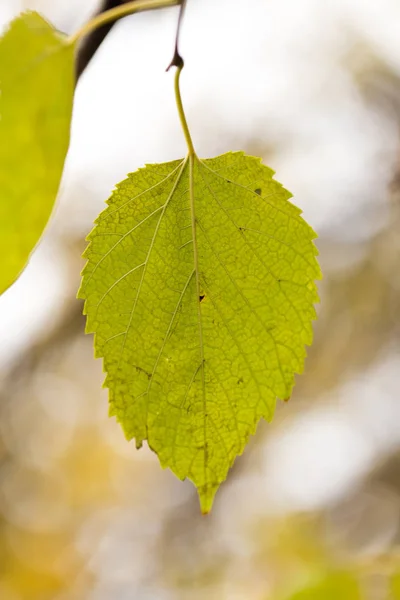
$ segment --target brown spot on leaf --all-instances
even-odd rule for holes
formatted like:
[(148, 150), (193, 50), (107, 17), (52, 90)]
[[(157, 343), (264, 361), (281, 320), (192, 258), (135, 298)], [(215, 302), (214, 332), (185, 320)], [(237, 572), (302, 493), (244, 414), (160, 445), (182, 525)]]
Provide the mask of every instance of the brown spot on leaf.
[(134, 368), (138, 371), (136, 372), (141, 372), (145, 374), (149, 380), (151, 379), (152, 375), (152, 374), (148, 372), (144, 369), (136, 365), (134, 365)]

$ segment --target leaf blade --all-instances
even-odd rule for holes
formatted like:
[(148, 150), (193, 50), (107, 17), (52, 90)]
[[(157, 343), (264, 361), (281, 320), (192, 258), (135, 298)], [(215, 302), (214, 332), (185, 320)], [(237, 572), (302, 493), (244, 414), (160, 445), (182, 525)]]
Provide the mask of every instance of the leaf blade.
[(87, 331), (96, 333), (96, 356), (104, 356), (105, 384), (110, 390), (111, 411), (121, 423), (128, 438), (135, 437), (138, 446), (145, 439), (158, 455), (162, 465), (170, 467), (181, 480), (188, 476), (198, 488), (203, 513), (209, 511), (216, 491), (261, 418), (272, 419), (276, 397), (290, 397), (295, 372), (302, 372), (305, 355), (304, 345), (312, 342), (311, 320), (316, 317), (313, 305), (318, 299), (314, 280), (320, 276), (313, 239), (316, 235), (300, 216), (300, 211), (288, 202), (290, 194), (271, 177), (273, 173), (256, 159), (240, 153), (230, 153), (204, 162), (197, 159), (147, 167), (132, 175), (118, 186), (89, 238), (80, 296), (86, 300)]
[(37, 13), (28, 11), (14, 20), (0, 41), (0, 251), (2, 258), (2, 267), (0, 277), (0, 294), (10, 286), (24, 267), (49, 218), (57, 192), (68, 147), (74, 85), (74, 48)]

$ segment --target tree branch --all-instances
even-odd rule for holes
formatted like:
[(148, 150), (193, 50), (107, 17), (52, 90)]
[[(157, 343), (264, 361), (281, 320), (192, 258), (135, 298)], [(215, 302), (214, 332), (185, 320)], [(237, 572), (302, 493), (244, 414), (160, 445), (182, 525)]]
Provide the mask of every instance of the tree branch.
[[(83, 41), (80, 46), (77, 54), (76, 65), (76, 81), (81, 76), (102, 43), (112, 28), (115, 23), (108, 23), (91, 32)], [(115, 7), (125, 4), (128, 0), (103, 0), (102, 4), (97, 14), (100, 14)]]

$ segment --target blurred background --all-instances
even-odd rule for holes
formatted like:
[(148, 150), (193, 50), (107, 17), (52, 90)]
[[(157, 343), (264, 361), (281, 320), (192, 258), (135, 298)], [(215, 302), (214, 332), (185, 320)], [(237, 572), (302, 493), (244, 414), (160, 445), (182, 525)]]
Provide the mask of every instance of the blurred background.
[[(76, 92), (71, 143), (55, 213), (42, 241), (21, 278), (0, 299), (0, 599), (5, 600), (391, 600), (400, 599), (400, 148), (400, 2), (391, 0), (189, 0), (182, 35), (182, 50), (186, 64), (181, 87), (196, 149), (202, 157), (239, 149), (261, 156), (271, 166), (317, 232), (323, 274), (314, 343), (289, 403), (280, 405), (272, 424), (261, 423), (243, 456), (237, 460), (208, 517), (201, 517), (194, 487), (160, 468), (156, 455), (127, 442), (114, 419), (109, 419), (101, 362), (93, 359), (92, 336), (85, 336), (81, 302), (75, 300), (85, 238), (115, 183), (145, 163), (179, 158), (186, 152), (174, 105), (173, 74), (164, 72), (172, 56), (177, 8), (125, 18), (111, 30), (80, 78)], [(61, 30), (71, 33), (100, 7), (98, 0), (0, 0), (0, 29), (21, 10), (37, 9)]]

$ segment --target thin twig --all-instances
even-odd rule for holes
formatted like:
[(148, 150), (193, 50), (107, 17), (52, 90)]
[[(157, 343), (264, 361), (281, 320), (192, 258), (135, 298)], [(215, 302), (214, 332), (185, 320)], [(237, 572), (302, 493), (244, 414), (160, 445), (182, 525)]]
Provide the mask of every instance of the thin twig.
[[(91, 32), (82, 42), (79, 48), (76, 59), (76, 81), (82, 75), (102, 43), (112, 28), (115, 23), (108, 23)], [(96, 13), (99, 14), (123, 4), (128, 0), (103, 0), (101, 7)]]
[(148, 11), (175, 6), (179, 4), (181, 0), (131, 0), (109, 10), (96, 15), (92, 19), (88, 20), (85, 24), (71, 35), (69, 37), (67, 41), (71, 44), (74, 44), (88, 35), (93, 31), (106, 24), (114, 22), (122, 18), (133, 14), (137, 12), (141, 12)]
[(184, 65), (184, 61), (180, 53), (179, 48), (179, 43), (182, 23), (187, 1), (188, 0), (180, 0), (180, 8), (178, 20), (175, 40), (175, 44), (173, 57), (169, 65), (166, 70), (167, 72), (173, 66), (182, 69)]

